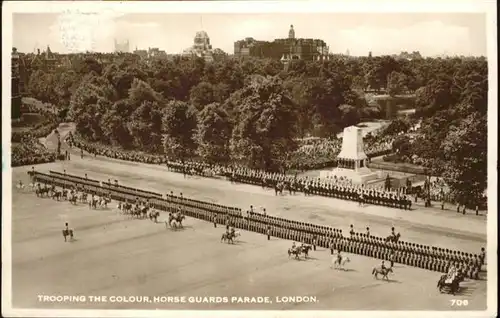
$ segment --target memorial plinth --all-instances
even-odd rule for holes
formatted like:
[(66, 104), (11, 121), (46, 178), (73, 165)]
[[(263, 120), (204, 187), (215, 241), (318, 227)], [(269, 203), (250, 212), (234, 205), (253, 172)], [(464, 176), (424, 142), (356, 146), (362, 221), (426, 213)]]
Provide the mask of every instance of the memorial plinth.
[(320, 178), (325, 179), (332, 179), (341, 177), (349, 179), (354, 183), (359, 184), (364, 184), (372, 180), (378, 179), (379, 177), (377, 173), (371, 171), (366, 165), (368, 157), (364, 151), (363, 134), (362, 129), (356, 126), (351, 126), (344, 129), (342, 147), (341, 151), (337, 157), (338, 167), (332, 170), (325, 170), (320, 172)]

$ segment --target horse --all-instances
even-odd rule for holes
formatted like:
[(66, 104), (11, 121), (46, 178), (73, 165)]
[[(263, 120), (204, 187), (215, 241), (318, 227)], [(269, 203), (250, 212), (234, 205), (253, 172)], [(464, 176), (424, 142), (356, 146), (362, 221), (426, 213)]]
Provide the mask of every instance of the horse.
[(135, 205), (133, 209), (131, 211), (131, 216), (134, 217), (140, 218), (142, 214), (142, 209), (139, 205)]
[(286, 187), (289, 192), (290, 195), (294, 195), (296, 192), (297, 186), (296, 181), (290, 181), (286, 183)]
[(301, 251), (300, 247), (295, 247), (297, 248), (290, 248), (288, 249), (288, 253), (289, 259), (293, 254), (297, 260), (298, 259), (299, 259), (301, 252)]
[(303, 187), (303, 191), (305, 196), (311, 195), (311, 189), (309, 184), (305, 184)]
[(25, 188), (25, 186), (21, 180), (19, 180), (18, 184), (16, 186), (17, 189), (20, 190), (24, 190)]
[(149, 215), (150, 220), (153, 221), (154, 219), (154, 223), (157, 223), (157, 220), (160, 214), (160, 212), (156, 210), (154, 210), (150, 212)]
[(39, 183), (36, 189), (35, 188), (35, 193), (37, 196), (38, 197), (43, 197), (45, 193), (46, 194), (48, 195), (49, 190), (47, 186), (46, 186), (42, 188)]
[(180, 227), (178, 228), (182, 228), (183, 227), (182, 222), (185, 218), (185, 217), (183, 214), (179, 213), (175, 213), (173, 214), (169, 214), (168, 226), (175, 228)]
[(276, 197), (279, 194), (280, 195), (284, 194), (283, 193), (284, 186), (282, 182), (277, 182), (279, 183), (276, 183), (274, 187)]
[(72, 241), (74, 237), (74, 234), (72, 229), (63, 229), (62, 232), (64, 239), (65, 243), (67, 240), (68, 235)]
[(145, 219), (147, 216), (147, 212), (149, 211), (149, 207), (145, 206), (143, 206), (140, 208), (141, 218)]
[(132, 209), (132, 204), (131, 204), (127, 202), (120, 205), (119, 203), (118, 208), (120, 209), (121, 207), (122, 212), (125, 214), (131, 213)]
[(89, 209), (96, 209), (97, 207), (97, 206), (99, 199), (92, 197), (88, 200)]
[(395, 235), (391, 234), (390, 236), (386, 237), (385, 242), (392, 242), (397, 243), (399, 240), (401, 236), (401, 235), (399, 232)]
[(384, 277), (381, 278), (384, 279), (388, 280), (388, 275), (389, 273), (393, 273), (393, 271), (392, 267), (387, 268), (383, 268), (380, 266), (378, 267), (374, 267), (372, 271), (372, 276), (373, 274), (375, 278), (378, 279), (378, 274), (380, 274)]
[(34, 192), (32, 191), (36, 191), (37, 184), (34, 182), (30, 182), (32, 183), (29, 183), (28, 187), (29, 191)]
[(221, 238), (221, 242), (225, 242), (233, 244), (234, 243), (234, 239), (240, 235), (238, 232), (232, 232), (228, 233), (226, 232), (222, 234)]
[(88, 194), (84, 192), (81, 192), (79, 198), (78, 196), (78, 200), (82, 203), (85, 203), (87, 200)]
[(442, 293), (444, 288), (448, 288), (450, 293), (454, 295), (457, 293), (460, 288), (460, 282), (464, 281), (464, 276), (462, 273), (458, 273), (452, 278), (451, 282), (447, 282), (447, 275), (445, 274), (441, 276), (437, 284), (437, 286), (438, 290)]
[(335, 257), (333, 261), (332, 259), (332, 265), (329, 267), (332, 268), (345, 270), (345, 264), (350, 262), (350, 260), (347, 256), (345, 257), (340, 256), (342, 257), (338, 258), (340, 257)]
[(51, 198), (58, 201), (62, 198), (62, 191), (54, 190), (53, 190)]
[(301, 253), (304, 253), (304, 257), (307, 259), (309, 255), (308, 254), (309, 252), (312, 248), (313, 247), (309, 245), (306, 245), (298, 247), (301, 249)]
[(98, 204), (100, 208), (107, 208), (107, 204), (111, 202), (111, 199), (104, 197), (100, 197), (102, 198), (98, 199)]
[(68, 200), (71, 204), (76, 205), (77, 203), (77, 193), (75, 192), (70, 192), (68, 195)]
[(37, 196), (43, 197), (45, 195), (48, 197), (50, 193), (50, 188), (46, 185), (44, 185), (44, 187), (39, 186)]

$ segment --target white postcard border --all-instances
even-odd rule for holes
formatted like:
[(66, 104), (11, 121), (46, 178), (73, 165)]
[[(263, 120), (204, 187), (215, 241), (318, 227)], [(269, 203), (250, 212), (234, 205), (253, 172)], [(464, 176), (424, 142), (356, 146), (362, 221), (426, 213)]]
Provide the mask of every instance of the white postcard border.
[[(444, 0), (403, 0), (391, 1), (381, 0), (347, 1), (331, 0), (329, 1), (217, 1), (213, 2), (197, 1), (172, 2), (150, 2), (146, 1), (128, 2), (102, 2), (80, 1), (76, 2), (56, 1), (20, 1), (3, 3), (2, 18), (2, 76), (3, 82), (2, 93), (2, 180), (3, 184), (2, 221), (2, 315), (9, 317), (188, 317), (314, 317), (359, 317), (360, 315), (374, 317), (420, 317), (424, 315), (428, 317), (496, 317), (497, 299), (497, 168), (497, 115), (498, 110), (497, 81), (497, 21), (495, 1), (459, 0), (448, 1)], [(11, 60), (13, 13), (98, 12), (105, 10), (115, 15), (116, 12), (129, 13), (163, 12), (168, 13), (282, 13), (376, 12), (487, 12), (487, 40), (489, 81), (488, 104), (488, 204), (489, 210), (487, 228), (487, 254), (488, 258), (487, 311), (302, 311), (267, 311), (263, 310), (239, 311), (135, 310), (52, 310), (12, 308), (11, 261), (11, 198), (10, 139), (11, 129), (10, 124)]]

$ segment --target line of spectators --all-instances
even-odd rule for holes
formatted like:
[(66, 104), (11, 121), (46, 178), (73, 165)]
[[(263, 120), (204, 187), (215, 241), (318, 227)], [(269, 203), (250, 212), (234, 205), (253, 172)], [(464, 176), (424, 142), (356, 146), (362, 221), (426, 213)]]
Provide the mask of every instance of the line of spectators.
[(316, 178), (300, 177), (277, 173), (273, 173), (241, 167), (210, 165), (198, 162), (177, 162), (171, 161), (165, 156), (153, 155), (144, 153), (114, 150), (98, 144), (94, 145), (84, 143), (70, 134), (68, 142), (82, 149), (95, 155), (102, 155), (114, 158), (147, 163), (164, 164), (172, 171), (180, 173), (209, 177), (220, 176), (226, 177), (233, 182), (245, 183), (273, 188), (280, 186), (281, 190), (288, 190), (292, 192), (302, 192), (308, 195), (319, 195), (360, 202), (360, 204), (367, 203), (403, 209), (411, 209), (411, 199), (400, 192), (354, 186), (349, 180), (341, 178), (334, 178), (327, 181)]
[(13, 143), (11, 149), (11, 166), (14, 167), (28, 165), (32, 165), (53, 162), (56, 160), (56, 154), (47, 150), (37, 139), (25, 137), (20, 143)]
[(22, 142), (23, 139), (30, 138), (40, 138), (48, 136), (52, 131), (58, 127), (58, 123), (57, 118), (51, 111), (46, 110), (33, 106), (29, 106), (31, 112), (40, 114), (44, 117), (43, 121), (37, 124), (32, 127), (25, 127), (26, 129), (19, 131), (12, 131), (11, 136), (11, 142)]

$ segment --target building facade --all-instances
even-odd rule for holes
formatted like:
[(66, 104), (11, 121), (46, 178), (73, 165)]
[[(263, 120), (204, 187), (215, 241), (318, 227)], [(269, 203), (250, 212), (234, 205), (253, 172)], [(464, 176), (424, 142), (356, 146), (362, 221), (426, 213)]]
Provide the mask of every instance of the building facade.
[(166, 52), (163, 50), (158, 49), (160, 48), (148, 48), (147, 50), (143, 49), (140, 50), (136, 48), (133, 53), (134, 54), (139, 56), (143, 60), (147, 59), (162, 58), (166, 58), (167, 56)]
[(234, 43), (234, 55), (240, 57), (253, 57), (279, 59), (283, 61), (296, 60), (302, 60), (311, 61), (328, 59), (329, 53), (329, 48), (323, 40), (307, 38), (296, 38), (293, 26), (291, 24), (287, 38), (277, 39), (271, 42), (267, 41), (259, 41), (252, 38), (247, 38)]
[(39, 70), (46, 72), (54, 72), (58, 65), (58, 59), (55, 54), (51, 51), (50, 46), (47, 46), (47, 49), (43, 52), (40, 51), (40, 49), (37, 49), (37, 54), (33, 56), (29, 63), (30, 67), (30, 71)]
[(130, 51), (130, 45), (129, 40), (124, 41), (122, 42), (118, 42), (115, 38), (114, 42), (115, 52), (118, 53), (129, 53)]
[(21, 61), (20, 56), (16, 48), (12, 48), (11, 65), (11, 119), (16, 119), (20, 118), (21, 114), (21, 82), (20, 65)]

